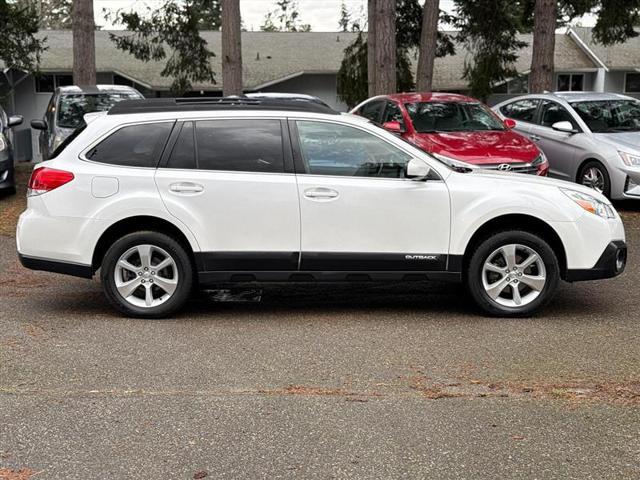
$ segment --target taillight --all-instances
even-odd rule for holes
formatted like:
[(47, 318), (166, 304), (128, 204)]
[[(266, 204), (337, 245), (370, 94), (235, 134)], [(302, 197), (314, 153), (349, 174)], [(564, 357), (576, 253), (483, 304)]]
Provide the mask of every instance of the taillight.
[(28, 189), (27, 196), (41, 195), (42, 194), (55, 189), (73, 180), (75, 176), (71, 172), (44, 167), (42, 167), (33, 171), (28, 184)]

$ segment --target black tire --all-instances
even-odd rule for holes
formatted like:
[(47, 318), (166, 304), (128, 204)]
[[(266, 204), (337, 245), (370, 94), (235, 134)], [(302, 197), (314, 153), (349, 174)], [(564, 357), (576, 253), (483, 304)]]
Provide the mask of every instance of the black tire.
[[(117, 240), (107, 251), (103, 259), (101, 267), (101, 279), (104, 292), (111, 304), (119, 311), (128, 316), (140, 318), (160, 318), (169, 316), (180, 308), (190, 296), (194, 282), (194, 269), (189, 255), (182, 244), (170, 236), (163, 233), (151, 231), (141, 231), (128, 234)], [(169, 254), (174, 262), (177, 272), (177, 285), (171, 295), (161, 304), (149, 307), (134, 305), (128, 301), (120, 294), (116, 285), (116, 265), (122, 254), (139, 245), (150, 245), (158, 248)], [(142, 291), (138, 290), (138, 294), (145, 291), (145, 286), (141, 286)], [(154, 289), (159, 292), (157, 284)], [(146, 287), (154, 288), (147, 284)]]
[[(468, 290), (479, 307), (490, 315), (504, 317), (521, 317), (530, 315), (535, 311), (545, 306), (552, 298), (557, 288), (559, 280), (559, 266), (557, 258), (553, 250), (547, 242), (535, 234), (524, 231), (511, 230), (498, 232), (478, 243), (471, 255), (465, 275), (465, 280)], [(489, 295), (483, 283), (484, 275), (494, 275), (483, 271), (485, 263), (491, 259), (501, 258), (493, 256), (497, 250), (508, 245), (520, 245), (526, 248), (518, 248), (516, 258), (521, 258), (516, 264), (522, 263), (525, 259), (517, 256), (527, 252), (526, 247), (537, 253), (543, 264), (546, 281), (537, 296), (524, 305), (518, 306), (508, 306), (498, 303), (516, 299), (515, 294), (512, 289), (517, 288), (526, 294), (538, 292), (530, 288), (524, 280), (522, 273), (528, 275), (541, 274), (535, 270), (541, 265), (535, 264), (521, 272), (511, 274), (513, 279), (503, 288), (504, 295), (513, 297), (511, 299), (500, 297), (495, 300)], [(502, 275), (503, 281), (507, 282), (509, 274), (505, 273), (496, 273), (498, 279)], [(488, 283), (489, 287), (494, 285), (493, 281)]]
[(593, 161), (589, 161), (583, 165), (578, 174), (577, 182), (587, 187), (594, 188), (594, 186), (585, 180), (585, 175), (589, 170), (594, 169), (598, 171), (602, 177), (603, 181), (602, 190), (603, 195), (607, 197), (607, 198), (611, 198), (611, 184), (610, 177), (608, 173), (607, 169), (603, 164), (595, 160), (591, 160)]
[(5, 197), (12, 196), (16, 194), (16, 187), (14, 186), (12, 187), (8, 187), (4, 189), (0, 189), (0, 197)]

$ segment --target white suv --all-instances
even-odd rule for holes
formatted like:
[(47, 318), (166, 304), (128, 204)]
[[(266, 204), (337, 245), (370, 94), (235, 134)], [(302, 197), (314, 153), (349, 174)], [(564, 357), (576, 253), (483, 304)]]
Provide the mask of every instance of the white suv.
[(320, 104), (299, 99), (234, 99), (209, 101), (162, 99), (121, 102), (108, 113), (88, 114), (86, 127), (66, 142), (54, 158), (36, 167), (30, 179), (28, 205), (18, 224), (17, 247), (23, 266), (90, 278), (99, 270), (106, 297), (124, 314), (141, 317), (159, 317), (171, 314), (187, 300), (193, 288), (232, 283), (436, 280), (464, 281), (477, 304), (492, 315), (528, 315), (551, 299), (560, 278), (571, 281), (613, 277), (623, 271), (627, 256), (622, 220), (605, 197), (583, 186), (542, 178), (448, 166), (360, 117), (341, 115)]

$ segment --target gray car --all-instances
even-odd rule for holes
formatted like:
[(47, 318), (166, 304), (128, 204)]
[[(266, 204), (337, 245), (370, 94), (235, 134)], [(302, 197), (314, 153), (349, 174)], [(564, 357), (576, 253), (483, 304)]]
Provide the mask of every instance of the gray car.
[(556, 93), (534, 94), (513, 98), (494, 106), (493, 110), (503, 118), (516, 120), (515, 130), (535, 141), (548, 158), (551, 176), (589, 186), (614, 199), (640, 199), (640, 101), (631, 97), (612, 93), (580, 92), (558, 92)]
[(53, 153), (62, 143), (68, 137), (77, 129), (84, 125), (84, 115), (91, 112), (108, 110), (119, 101), (144, 98), (140, 92), (130, 86), (112, 85), (94, 85), (90, 86), (69, 86), (59, 87), (54, 91), (42, 120), (32, 120), (30, 124), (33, 129), (40, 130), (39, 143), (42, 159), (46, 160), (52, 157)]

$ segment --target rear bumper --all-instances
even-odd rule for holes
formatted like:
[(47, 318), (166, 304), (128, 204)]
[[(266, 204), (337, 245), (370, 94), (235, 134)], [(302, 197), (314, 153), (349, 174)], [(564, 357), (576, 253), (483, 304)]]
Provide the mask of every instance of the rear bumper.
[(587, 269), (571, 269), (567, 270), (566, 276), (565, 280), (571, 282), (612, 278), (622, 273), (625, 269), (627, 258), (627, 247), (625, 241), (612, 241), (606, 248), (593, 268)]
[(91, 279), (93, 275), (93, 270), (91, 265), (85, 265), (61, 261), (27, 256), (18, 253), (19, 259), (22, 265), (28, 269), (52, 272)]

